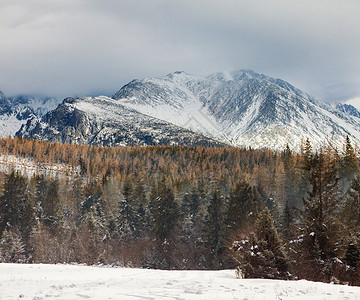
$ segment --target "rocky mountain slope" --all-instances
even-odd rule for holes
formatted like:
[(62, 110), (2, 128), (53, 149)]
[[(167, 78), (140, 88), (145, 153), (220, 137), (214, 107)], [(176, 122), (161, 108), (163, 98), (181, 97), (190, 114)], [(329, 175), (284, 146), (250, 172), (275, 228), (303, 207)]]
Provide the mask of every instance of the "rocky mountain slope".
[(342, 145), (345, 136), (349, 135), (354, 142), (360, 143), (360, 114), (352, 105), (343, 104), (331, 105), (319, 102), (307, 94), (282, 80), (273, 78), (247, 70), (225, 73), (218, 73), (205, 77), (192, 76), (183, 72), (176, 72), (163, 77), (138, 80), (133, 80), (118, 91), (113, 97), (125, 106), (149, 115), (189, 129), (193, 131), (236, 146), (250, 146), (254, 148), (260, 148), (267, 147), (275, 149), (282, 149), (288, 144), (293, 148), (299, 148), (302, 139), (309, 138), (315, 147), (330, 142), (338, 146)]
[(14, 136), (21, 126), (27, 122), (28, 120), (42, 117), (45, 113), (56, 108), (60, 101), (54, 98), (27, 96), (23, 95), (15, 97), (6, 97), (5, 94), (0, 91), (0, 136), (6, 137), (7, 136)]
[(16, 135), (44, 141), (78, 144), (83, 144), (107, 146), (157, 145), (176, 145), (199, 146), (226, 146), (223, 144), (169, 123), (140, 113), (124, 106), (116, 100), (101, 95), (100, 97), (68, 98), (54, 110), (48, 113), (40, 120), (34, 119), (27, 122)]
[[(329, 104), (321, 102), (283, 80), (273, 78), (247, 70), (217, 73), (205, 77), (194, 76), (181, 72), (175, 72), (162, 77), (132, 81), (120, 89), (112, 98), (104, 97), (67, 99), (55, 109), (43, 116), (41, 120), (28, 116), (21, 119), (23, 125), (17, 135), (41, 140), (83, 144), (114, 146), (119, 145), (153, 145), (160, 144), (203, 145), (207, 144), (216, 145), (222, 143), (235, 146), (258, 148), (284, 149), (287, 144), (293, 149), (298, 150), (302, 141), (309, 138), (315, 148), (331, 143), (341, 149), (346, 136), (350, 137), (354, 143), (360, 144), (360, 112), (350, 104), (342, 103)], [(11, 105), (19, 107), (25, 101), (20, 97), (12, 99), (10, 105), (0, 96), (0, 103), (3, 110), (8, 110)], [(35, 108), (29, 108), (29, 101), (23, 108), (29, 109), (36, 115)], [(37, 111), (38, 116), (43, 112)]]

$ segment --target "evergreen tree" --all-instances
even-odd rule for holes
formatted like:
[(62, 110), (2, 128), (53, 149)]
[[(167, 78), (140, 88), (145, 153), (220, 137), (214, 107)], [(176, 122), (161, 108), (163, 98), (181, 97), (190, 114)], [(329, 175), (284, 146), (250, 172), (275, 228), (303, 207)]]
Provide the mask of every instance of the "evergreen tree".
[(190, 191), (185, 193), (183, 197), (182, 203), (181, 210), (184, 216), (184, 230), (187, 237), (191, 239), (194, 234), (198, 234), (200, 229), (199, 229), (201, 221), (200, 204), (200, 192), (198, 191), (196, 186), (193, 186)]
[(349, 136), (347, 136), (345, 142), (343, 157), (343, 167), (342, 172), (343, 170), (344, 175), (350, 178), (357, 172), (358, 168), (358, 163), (354, 148), (351, 144), (351, 142)]
[(290, 201), (286, 201), (285, 207), (283, 213), (281, 222), (282, 228), (282, 232), (285, 238), (289, 239), (291, 235), (291, 227), (293, 223), (294, 219), (294, 212), (292, 208), (290, 207), (289, 202)]
[(227, 223), (228, 228), (233, 232), (239, 229), (247, 222), (254, 219), (257, 213), (257, 205), (255, 202), (255, 197), (253, 188), (244, 180), (240, 180), (242, 181), (237, 182), (234, 188), (231, 192), (226, 215)]
[(350, 285), (359, 285), (360, 283), (360, 275), (359, 270), (360, 272), (360, 252), (357, 245), (355, 243), (351, 242), (350, 242), (347, 247), (346, 252), (344, 258), (344, 260), (347, 266), (347, 272), (348, 278)]
[(210, 251), (208, 259), (208, 267), (212, 269), (216, 269), (220, 268), (223, 264), (224, 255), (225, 247), (224, 242), (226, 238), (224, 235), (224, 214), (223, 209), (224, 201), (219, 193), (216, 185), (214, 185), (209, 205), (207, 211), (207, 216), (205, 220), (205, 228), (204, 237), (205, 245)]
[(294, 160), (292, 151), (290, 149), (289, 145), (287, 144), (282, 154), (283, 164), (284, 162), (284, 167), (285, 171), (292, 170), (294, 167)]
[(180, 219), (180, 209), (175, 199), (174, 192), (172, 188), (167, 184), (164, 176), (159, 183), (156, 191), (152, 190), (152, 197), (150, 201), (151, 230), (155, 238), (161, 241), (163, 241), (170, 238), (173, 231), (179, 223)]
[(26, 263), (26, 254), (25, 245), (20, 234), (17, 229), (11, 229), (9, 230), (5, 230), (1, 239), (0, 240), (0, 262), (7, 263)]
[(35, 174), (31, 179), (31, 184), (34, 186), (33, 199), (36, 204), (36, 215), (39, 220), (43, 220), (44, 204), (47, 192), (47, 180), (46, 180), (44, 175)]
[(344, 206), (341, 212), (341, 218), (343, 223), (346, 227), (351, 239), (358, 239), (360, 238), (359, 234), (360, 230), (360, 179), (357, 175), (352, 181), (349, 189), (346, 196)]
[(119, 211), (117, 219), (118, 224), (119, 228), (119, 233), (127, 238), (132, 237), (137, 229), (138, 218), (137, 211), (136, 203), (134, 198), (132, 185), (129, 181), (125, 181), (123, 185), (122, 191), (122, 199), (119, 204)]
[(10, 175), (6, 175), (4, 184), (3, 189), (3, 193), (0, 197), (0, 236), (6, 228), (8, 231), (12, 228), (17, 228), (20, 230), (25, 229), (26, 231), (25, 235), (29, 236), (29, 231), (31, 231), (31, 227), (29, 228), (26, 226), (31, 226), (34, 221), (33, 206), (30, 201), (29, 196), (28, 186), (26, 181), (24, 177), (19, 173), (12, 172)]
[(84, 190), (83, 186), (82, 179), (79, 175), (75, 176), (71, 186), (71, 189), (70, 196), (72, 199), (73, 208), (71, 212), (76, 225), (80, 225), (82, 213), (82, 202), (84, 198)]
[(259, 278), (282, 279), (288, 279), (290, 275), (288, 272), (288, 264), (281, 240), (275, 227), (273, 219), (269, 209), (265, 208), (259, 215), (255, 224), (255, 232), (253, 232), (248, 236), (241, 237), (241, 239), (234, 242), (232, 248), (235, 253), (235, 258), (239, 265), (239, 273), (246, 278)]
[(84, 186), (84, 198), (85, 198), (81, 203), (81, 213), (83, 216), (94, 208), (97, 215), (101, 217), (103, 216), (103, 208), (105, 204), (104, 201), (103, 197), (103, 193), (101, 185), (97, 181), (93, 181)]
[(62, 220), (62, 209), (59, 192), (59, 183), (57, 179), (51, 179), (48, 183), (47, 188), (46, 195), (43, 201), (43, 220), (44, 224), (48, 226), (53, 232), (57, 230), (61, 224)]
[(146, 198), (145, 189), (142, 180), (138, 180), (135, 184), (133, 191), (133, 197), (135, 205), (136, 213), (135, 223), (136, 230), (135, 235), (138, 237), (142, 236), (145, 232), (148, 226), (149, 222), (149, 217), (147, 213), (146, 209), (148, 205)]
[(200, 198), (199, 194), (197, 191), (195, 185), (193, 188), (192, 186), (190, 193), (185, 193), (184, 197), (183, 198), (182, 205), (181, 209), (185, 216), (189, 217), (191, 219), (198, 215), (199, 210), (200, 206), (199, 198)]
[(350, 140), (349, 136), (347, 136), (345, 142), (342, 159), (342, 162), (340, 172), (342, 178), (351, 179), (353, 178), (356, 173), (358, 169), (358, 164), (357, 159), (354, 148), (353, 147)]
[[(340, 221), (338, 207), (341, 200), (339, 193), (337, 172), (334, 154), (330, 148), (325, 152), (321, 151), (313, 156), (310, 162), (309, 179), (312, 189), (304, 200), (304, 210), (301, 216), (301, 226), (300, 251), (301, 257), (296, 258), (303, 264), (304, 277), (309, 276), (308, 279), (319, 279), (320, 277), (329, 280), (332, 274), (332, 264), (334, 259), (339, 255), (342, 231), (342, 225)], [(312, 272), (308, 272), (311, 268)]]

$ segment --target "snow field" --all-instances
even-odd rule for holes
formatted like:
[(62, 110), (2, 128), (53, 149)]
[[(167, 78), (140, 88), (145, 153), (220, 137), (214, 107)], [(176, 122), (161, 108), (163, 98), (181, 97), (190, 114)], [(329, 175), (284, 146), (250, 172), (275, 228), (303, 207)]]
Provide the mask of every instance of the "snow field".
[(288, 281), (257, 279), (236, 279), (234, 270), (212, 271), (170, 271), (124, 268), (94, 267), (74, 265), (0, 264), (0, 300), (25, 299), (39, 300), (55, 298), (60, 299), (119, 299), (123, 300), (150, 299), (246, 299), (315, 299), (360, 299), (360, 287), (352, 287), (304, 281)]

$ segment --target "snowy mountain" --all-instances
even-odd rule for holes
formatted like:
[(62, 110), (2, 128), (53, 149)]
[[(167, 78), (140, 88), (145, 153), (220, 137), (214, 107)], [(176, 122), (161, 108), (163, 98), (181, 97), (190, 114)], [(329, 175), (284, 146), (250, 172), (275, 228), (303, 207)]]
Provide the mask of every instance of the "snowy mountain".
[(14, 136), (21, 126), (27, 122), (28, 120), (37, 118), (43, 116), (46, 112), (55, 108), (60, 103), (57, 99), (45, 97), (23, 96), (25, 95), (14, 97), (6, 97), (0, 90), (0, 136), (4, 137), (9, 136)]
[(79, 144), (83, 144), (107, 146), (155, 145), (224, 146), (223, 144), (172, 124), (140, 113), (124, 106), (116, 100), (103, 96), (98, 97), (68, 98), (54, 110), (46, 114), (41, 120), (35, 119), (29, 120), (17, 133), (18, 136), (45, 141)]
[(346, 101), (345, 104), (351, 105), (355, 107), (356, 109), (360, 110), (360, 97), (355, 97), (357, 98), (353, 98)]
[(353, 141), (359, 144), (360, 140), (360, 112), (352, 106), (347, 104), (333, 105), (322, 103), (283, 80), (273, 78), (247, 70), (218, 73), (205, 77), (192, 76), (183, 72), (176, 72), (163, 77), (138, 80), (133, 80), (118, 91), (113, 97), (126, 107), (134, 109), (140, 112), (189, 129), (193, 131), (236, 146), (250, 146), (254, 148), (260, 148), (267, 147), (275, 149), (282, 149), (288, 144), (293, 148), (298, 148), (302, 139), (309, 138), (316, 148), (329, 142), (340, 147), (343, 143), (345, 136), (349, 135)]
[[(360, 111), (350, 104), (346, 103), (327, 104), (319, 101), (285, 81), (273, 78), (247, 70), (216, 73), (206, 77), (193, 76), (184, 72), (175, 72), (162, 77), (131, 81), (119, 90), (112, 98), (104, 97), (69, 99), (47, 114), (40, 120), (25, 118), (15, 122), (17, 115), (8, 114), (6, 124), (13, 124), (9, 121), (14, 120), (14, 126), (1, 130), (14, 134), (16, 125), (24, 125), (17, 135), (44, 140), (97, 145), (134, 145), (177, 144), (192, 145), (191, 141), (201, 144), (212, 139), (229, 145), (256, 148), (284, 149), (287, 144), (292, 148), (298, 150), (302, 140), (309, 138), (315, 148), (331, 143), (341, 149), (347, 134), (356, 144), (360, 144)], [(28, 108), (36, 115), (41, 116), (44, 112), (53, 108), (45, 105), (57, 105), (56, 101), (44, 100), (45, 108), (36, 98), (16, 97), (9, 100), (1, 93), (0, 103), (3, 110), (7, 111), (9, 107)], [(204, 137), (210, 138), (205, 142)]]
[(17, 96), (8, 98), (10, 102), (13, 107), (17, 107), (22, 108), (27, 107), (33, 110), (34, 114), (39, 117), (41, 117), (47, 113), (47, 112), (55, 109), (61, 102), (62, 101), (56, 98), (46, 97), (34, 96), (24, 95), (21, 95)]

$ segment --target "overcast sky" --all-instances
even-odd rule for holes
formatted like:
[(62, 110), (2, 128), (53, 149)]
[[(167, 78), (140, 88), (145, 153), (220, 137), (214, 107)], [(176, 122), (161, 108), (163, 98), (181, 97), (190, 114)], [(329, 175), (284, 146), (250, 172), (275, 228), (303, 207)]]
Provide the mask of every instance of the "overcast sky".
[(0, 0), (0, 90), (9, 95), (29, 93), (60, 97), (106, 94), (111, 95), (132, 79), (165, 75), (176, 70), (182, 70), (195, 75), (208, 75), (214, 72), (226, 70), (249, 69), (286, 80), (321, 100), (341, 100), (360, 96), (360, 0), (354, 0), (151, 0)]

